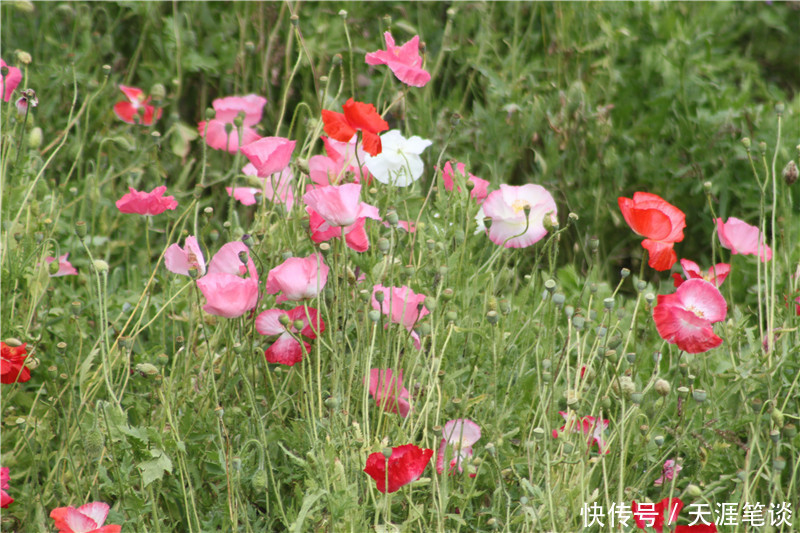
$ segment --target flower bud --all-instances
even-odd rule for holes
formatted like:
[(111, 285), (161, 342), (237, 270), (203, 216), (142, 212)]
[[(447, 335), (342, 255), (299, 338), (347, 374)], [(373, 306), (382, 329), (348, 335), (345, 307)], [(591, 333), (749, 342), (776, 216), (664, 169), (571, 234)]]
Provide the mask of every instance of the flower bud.
[(787, 185), (793, 185), (797, 180), (799, 176), (798, 168), (796, 164), (793, 160), (790, 160), (784, 168), (783, 171), (783, 177)]
[(652, 306), (652, 305), (655, 300), (655, 295), (651, 292), (649, 292), (645, 294), (645, 300), (647, 304)]
[(298, 319), (293, 322), (293, 328), (299, 331), (303, 329), (305, 324), (303, 320), (299, 319)]
[(783, 471), (786, 467), (787, 463), (785, 458), (783, 456), (779, 456), (774, 459), (773, 460), (773, 469), (779, 472)]
[(492, 325), (496, 325), (497, 324), (499, 320), (499, 316), (497, 312), (493, 310), (487, 312), (486, 317), (487, 321)]
[(454, 311), (448, 311), (445, 316), (446, 320), (449, 322), (454, 322), (457, 318), (457, 313)]
[(665, 440), (663, 435), (658, 435), (653, 438), (653, 441), (656, 445), (659, 448), (663, 446)]
[(689, 484), (686, 488), (686, 494), (690, 496), (692, 499), (696, 499), (702, 497), (702, 490), (697, 485), (693, 484)]
[(278, 319), (279, 323), (286, 328), (288, 328), (291, 323), (291, 321), (290, 317), (286, 314), (281, 314)]
[(28, 147), (34, 150), (38, 149), (41, 145), (43, 140), (43, 130), (39, 127), (34, 127), (30, 132), (27, 139)]
[(81, 239), (85, 238), (87, 234), (87, 231), (86, 222), (82, 221), (77, 221), (75, 224), (75, 231), (77, 236)]
[(630, 274), (630, 270), (627, 268), (622, 268), (620, 272), (620, 276), (624, 279), (626, 279)]
[(633, 392), (631, 395), (631, 400), (634, 404), (639, 405), (641, 405), (643, 398), (643, 394), (644, 393), (636, 391), (638, 392)]
[(679, 396), (680, 397), (684, 399), (688, 397), (689, 391), (688, 387), (682, 386), (677, 388), (677, 392)]
[(647, 283), (643, 280), (637, 280), (636, 284), (636, 288), (638, 292), (641, 292), (645, 290), (647, 286)]
[(797, 434), (797, 430), (796, 426), (792, 423), (787, 423), (787, 424), (783, 426), (783, 432), (784, 436), (788, 439), (793, 439)]
[(150, 363), (140, 363), (135, 366), (135, 370), (140, 374), (145, 377), (150, 377), (155, 376), (159, 374), (158, 368), (154, 365)]
[(380, 319), (381, 315), (380, 311), (374, 309), (369, 311), (368, 315), (369, 319), (373, 322), (378, 322)]
[(442, 292), (441, 298), (446, 302), (452, 300), (454, 293), (453, 289), (449, 288), (445, 288)]
[(775, 425), (779, 428), (784, 427), (784, 415), (781, 410), (777, 408), (773, 408), (771, 414), (771, 418)]
[(563, 303), (564, 305), (566, 299), (565, 295), (561, 294), (562, 293), (558, 293), (553, 295), (552, 300), (555, 305), (559, 307), (563, 306)]
[(774, 443), (778, 443), (780, 439), (780, 431), (776, 429), (772, 429), (769, 433), (770, 440)]
[(49, 275), (53, 276), (57, 274), (60, 268), (59, 263), (57, 259), (55, 259), (48, 264), (48, 271)]
[(750, 138), (746, 137), (745, 137), (741, 139), (741, 141), (746, 150), (749, 151), (751, 147), (751, 142)]
[(107, 262), (101, 259), (97, 259), (93, 261), (93, 266), (95, 270), (99, 273), (105, 273), (109, 270), (109, 266)]
[(388, 252), (390, 248), (390, 243), (388, 239), (382, 237), (378, 239), (377, 246), (379, 251), (384, 254), (388, 253)]
[(436, 309), (437, 305), (437, 299), (431, 296), (427, 296), (424, 300), (424, 305), (427, 310), (432, 312)]
[(555, 291), (557, 285), (556, 281), (552, 279), (548, 279), (544, 284), (545, 289), (551, 294)]
[(103, 450), (105, 440), (103, 434), (98, 429), (94, 428), (86, 432), (83, 439), (84, 450), (89, 458), (95, 458), (101, 454)]

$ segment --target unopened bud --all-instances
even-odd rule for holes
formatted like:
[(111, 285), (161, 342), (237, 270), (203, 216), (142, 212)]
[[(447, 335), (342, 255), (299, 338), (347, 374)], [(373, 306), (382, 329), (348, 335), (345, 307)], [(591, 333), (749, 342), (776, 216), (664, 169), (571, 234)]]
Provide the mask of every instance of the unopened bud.
[(432, 312), (436, 309), (437, 305), (437, 299), (433, 297), (429, 296), (427, 296), (423, 302), (426, 309)]
[(85, 238), (87, 234), (87, 231), (86, 222), (82, 221), (77, 221), (75, 224), (75, 231), (77, 236), (81, 239)]
[(107, 262), (101, 259), (97, 259), (93, 261), (93, 266), (95, 270), (99, 273), (105, 273), (109, 270), (109, 266)]
[(41, 145), (43, 140), (43, 130), (39, 127), (34, 127), (30, 132), (27, 139), (28, 147), (34, 150), (38, 149)]
[(499, 316), (497, 312), (493, 310), (491, 310), (486, 314), (486, 318), (490, 325), (496, 325), (499, 321)]
[(620, 276), (624, 279), (626, 279), (630, 274), (630, 270), (627, 268), (622, 268), (620, 272)]
[(299, 319), (298, 319), (293, 322), (293, 328), (299, 331), (303, 329), (305, 324), (303, 320)]
[(686, 492), (692, 499), (696, 499), (702, 496), (702, 491), (699, 486), (698, 486), (694, 484), (689, 484), (686, 488)]
[(156, 83), (151, 87), (150, 94), (153, 100), (158, 101), (162, 101), (166, 96), (166, 90), (164, 85), (160, 83)]
[(278, 321), (282, 326), (287, 327), (291, 324), (291, 320), (289, 316), (286, 314), (281, 314), (279, 317)]
[(155, 376), (159, 374), (158, 368), (154, 365), (150, 363), (140, 363), (135, 366), (135, 370), (140, 374), (145, 377), (150, 377)]
[(741, 141), (746, 150), (748, 150), (749, 151), (751, 147), (751, 142), (750, 138), (746, 137), (745, 137), (741, 139)]
[[(207, 121), (213, 120), (215, 118), (216, 114), (216, 113), (215, 109), (211, 108), (207, 108), (205, 112), (205, 116)], [(207, 124), (206, 127), (208, 126)]]
[(799, 176), (797, 164), (791, 159), (784, 168), (783, 171), (783, 177), (787, 185), (793, 185), (797, 180)]
[(656, 446), (660, 448), (664, 443), (664, 438), (662, 435), (658, 435), (653, 438), (653, 442), (657, 445)]
[(784, 427), (784, 422), (785, 420), (783, 412), (777, 408), (773, 408), (771, 415), (772, 420), (778, 428)]
[(290, 21), (293, 26), (296, 27), (299, 25), (299, 17), (297, 14), (293, 14), (290, 18)]
[(388, 239), (382, 237), (378, 239), (377, 246), (380, 252), (384, 254), (388, 253), (388, 252), (390, 248), (390, 243)]
[(380, 319), (381, 315), (380, 311), (374, 309), (369, 311), (368, 315), (369, 319), (373, 322), (378, 322)]

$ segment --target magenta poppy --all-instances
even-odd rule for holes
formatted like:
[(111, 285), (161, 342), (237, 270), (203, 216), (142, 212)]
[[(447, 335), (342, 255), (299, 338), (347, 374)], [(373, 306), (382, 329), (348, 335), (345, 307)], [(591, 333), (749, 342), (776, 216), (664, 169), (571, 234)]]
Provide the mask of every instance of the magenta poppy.
[(272, 294), (280, 293), (276, 300), (277, 304), (288, 300), (294, 301), (315, 298), (325, 286), (330, 268), (325, 264), (321, 254), (317, 253), (305, 258), (292, 257), (287, 259), (280, 265), (270, 270), (268, 274), (266, 289), (267, 293)]
[(10, 469), (7, 467), (2, 467), (0, 470), (0, 508), (7, 508), (14, 500), (6, 491), (6, 489), (10, 489), (9, 483), (10, 475)]
[(658, 302), (653, 311), (653, 316), (659, 335), (668, 342), (689, 353), (702, 353), (722, 344), (722, 339), (714, 334), (712, 324), (724, 320), (727, 312), (727, 305), (719, 290), (711, 283), (702, 279), (689, 279), (681, 284), (674, 294), (658, 295)]
[[(289, 311), (277, 309), (269, 309), (259, 314), (255, 321), (256, 329), (261, 335), (280, 335), (265, 351), (266, 360), (270, 363), (276, 363), (291, 366), (301, 361), (304, 353), (308, 353), (311, 344), (302, 339), (303, 346), (293, 337), (291, 333), (296, 337), (314, 339), (325, 330), (325, 325), (316, 309), (299, 306)], [(280, 317), (284, 315), (288, 316), (290, 322), (288, 326), (281, 325)], [(298, 320), (302, 321), (303, 327), (299, 329), (295, 327), (294, 322)]]
[[(4, 60), (0, 59), (0, 84), (2, 87), (2, 96), (4, 102), (8, 102), (11, 100), (13, 92), (22, 80), (22, 74), (19, 68), (7, 65)], [(3, 74), (3, 69), (7, 70)]]
[(206, 273), (206, 269), (205, 260), (201, 249), (195, 236), (188, 236), (185, 240), (185, 244), (182, 249), (176, 242), (168, 247), (164, 255), (165, 265), (168, 270), (174, 273), (182, 275), (189, 276), (190, 274), (189, 270), (194, 267), (197, 271), (197, 275), (202, 276)]
[(371, 369), (369, 379), (369, 393), (375, 400), (378, 406), (383, 408), (385, 411), (398, 414), (403, 418), (407, 417), (410, 411), (409, 396), (409, 392), (403, 385), (403, 374), (401, 370), (395, 374), (391, 369)]
[[(59, 256), (58, 261), (59, 266), (58, 270), (55, 274), (51, 274), (51, 277), (57, 277), (69, 275), (77, 275), (78, 271), (74, 267), (68, 260), (69, 253)], [(48, 256), (45, 259), (46, 264), (50, 265), (49, 264), (57, 260), (55, 257)]]
[[(481, 427), (470, 419), (458, 419), (448, 421), (444, 426), (443, 435), (437, 455), (436, 469), (439, 474), (443, 474), (445, 460), (449, 458), (449, 471), (452, 476), (457, 468), (459, 472), (463, 472), (463, 464), (473, 456), (473, 446), (481, 437)], [(476, 473), (470, 473), (470, 477), (475, 477)]]
[(364, 471), (376, 481), (377, 490), (384, 493), (394, 493), (403, 486), (420, 478), (433, 454), (433, 450), (420, 448), (412, 444), (408, 444), (392, 448), (391, 456), (387, 459), (382, 452), (376, 452), (369, 455)]
[[(248, 248), (240, 241), (226, 243), (214, 256), (209, 265), (207, 274), (196, 281), (197, 285), (206, 299), (207, 303), (203, 308), (207, 313), (228, 318), (236, 318), (255, 308), (258, 300), (258, 274)], [(246, 263), (241, 262), (243, 257), (247, 259)]]
[[(730, 264), (720, 263), (710, 268), (707, 273), (702, 271), (697, 263), (686, 259), (681, 259), (680, 262), (685, 275), (685, 279), (703, 279), (712, 283), (717, 287), (720, 287), (730, 272)], [(674, 285), (677, 289), (684, 281), (684, 278), (678, 273), (673, 273)]]
[(158, 186), (150, 192), (138, 191), (131, 187), (128, 188), (130, 192), (126, 194), (115, 203), (120, 212), (125, 213), (147, 215), (157, 215), (162, 213), (167, 210), (173, 210), (177, 208), (178, 204), (173, 196), (163, 196), (166, 191), (166, 186)]
[[(454, 182), (453, 178), (458, 175), (463, 178), (467, 178), (474, 186), (471, 193), (471, 196), (480, 206), (486, 198), (488, 193), (489, 182), (478, 177), (466, 171), (465, 163), (456, 162), (456, 169), (454, 170), (450, 161), (445, 163), (442, 175), (446, 191), (451, 192), (454, 187)], [(461, 192), (460, 186), (456, 189)]]
[(609, 420), (600, 420), (593, 416), (585, 416), (578, 420), (576, 416), (571, 418), (569, 414), (559, 410), (559, 414), (568, 422), (557, 430), (553, 430), (552, 434), (554, 438), (558, 438), (559, 434), (568, 431), (575, 433), (582, 433), (589, 438), (588, 443), (591, 448), (593, 443), (597, 443), (600, 453), (606, 454), (610, 452), (609, 448), (603, 437), (604, 431), (608, 428)]

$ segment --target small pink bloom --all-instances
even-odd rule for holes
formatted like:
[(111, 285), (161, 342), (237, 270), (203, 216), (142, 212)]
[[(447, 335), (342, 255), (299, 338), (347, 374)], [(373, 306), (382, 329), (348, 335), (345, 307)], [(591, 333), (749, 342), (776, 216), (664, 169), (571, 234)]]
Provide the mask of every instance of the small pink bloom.
[(430, 81), (431, 77), (429, 73), (422, 68), (422, 58), (419, 53), (419, 35), (415, 36), (403, 45), (397, 47), (390, 32), (384, 32), (386, 49), (366, 54), (365, 60), (368, 65), (387, 65), (399, 80), (409, 86), (422, 87)]
[[(255, 321), (256, 329), (261, 335), (279, 335), (278, 339), (265, 351), (266, 360), (271, 363), (276, 363), (291, 366), (301, 361), (304, 353), (308, 353), (311, 345), (303, 339), (303, 346), (289, 333), (290, 331), (298, 336), (314, 339), (325, 330), (325, 325), (316, 309), (307, 307), (308, 315), (305, 307), (299, 306), (289, 311), (277, 309), (269, 309), (259, 314)], [(280, 322), (281, 315), (286, 315), (291, 323), (287, 326), (283, 326)], [(302, 320), (304, 327), (298, 330), (294, 325), (295, 320)]]
[(177, 274), (189, 276), (189, 270), (194, 267), (200, 277), (206, 273), (206, 268), (204, 256), (195, 236), (190, 236), (186, 238), (184, 248), (181, 248), (177, 243), (173, 244), (166, 250), (164, 258), (166, 268), (170, 271)]
[[(256, 306), (258, 298), (258, 274), (253, 261), (249, 256), (249, 249), (240, 241), (225, 244), (214, 256), (209, 264), (208, 273), (197, 281), (198, 286), (208, 302), (203, 308), (207, 313), (228, 318), (237, 318)], [(243, 257), (247, 259), (246, 266), (242, 261)]]
[(289, 164), (296, 142), (280, 137), (265, 137), (251, 143), (241, 146), (241, 151), (255, 168), (258, 176), (266, 177), (283, 171)]
[(765, 244), (763, 236), (758, 228), (749, 224), (735, 217), (729, 217), (727, 221), (723, 224), (721, 217), (716, 219), (718, 234), (721, 243), (724, 248), (731, 250), (732, 254), (752, 255), (756, 255), (764, 262), (769, 261), (772, 257), (772, 251), (770, 247)]
[[(721, 263), (711, 267), (706, 274), (702, 271), (697, 263), (686, 259), (681, 259), (680, 262), (686, 278), (685, 279), (703, 279), (712, 283), (717, 287), (721, 286), (730, 271), (730, 264)], [(673, 273), (674, 284), (677, 288), (683, 283), (684, 278), (677, 273)]]
[[(294, 178), (291, 168), (287, 166), (280, 172), (265, 176), (260, 175), (252, 163), (248, 163), (242, 170), (245, 175), (259, 177), (263, 185), (261, 189), (249, 187), (233, 189), (234, 197), (245, 205), (252, 205), (256, 202), (255, 194), (261, 193), (269, 200), (275, 203), (280, 203), (285, 205), (287, 212), (291, 211), (294, 204), (294, 196), (291, 182)], [(227, 188), (229, 196), (231, 193), (231, 189)]]
[[(68, 254), (64, 254), (58, 258), (58, 262), (59, 268), (56, 274), (51, 274), (51, 277), (56, 277), (68, 275), (76, 275), (79, 273), (68, 260)], [(55, 261), (55, 257), (46, 257), (45, 260), (48, 265), (54, 261)]]
[(662, 468), (662, 474), (659, 478), (655, 480), (654, 485), (656, 486), (660, 486), (666, 481), (672, 481), (675, 476), (684, 468), (675, 462), (672, 458), (668, 460), (666, 460)]
[[(353, 183), (336, 186), (318, 187), (306, 193), (303, 198), (306, 205), (315, 211), (331, 226), (349, 226), (356, 223), (361, 218), (380, 219), (377, 207), (360, 201), (361, 185)], [(323, 231), (328, 228), (321, 228)]]
[(354, 224), (344, 227), (331, 226), (323, 217), (310, 208), (307, 208), (312, 241), (316, 243), (325, 242), (340, 237), (343, 232), (345, 235), (345, 242), (348, 247), (358, 252), (365, 252), (369, 247), (369, 242), (365, 227), (366, 218), (359, 218)]
[(226, 191), (229, 196), (233, 195), (234, 199), (246, 206), (254, 205), (257, 201), (255, 195), (261, 193), (261, 190), (253, 187), (235, 187), (237, 188), (226, 187)]
[(49, 516), (54, 519), (55, 526), (59, 531), (59, 533), (120, 533), (122, 527), (118, 525), (103, 525), (107, 517), (110, 508), (108, 504), (101, 502), (93, 502), (82, 506), (78, 508), (71, 507), (64, 507), (53, 509)]
[(149, 193), (142, 191), (137, 191), (133, 188), (129, 187), (129, 192), (116, 202), (116, 206), (122, 213), (126, 213), (146, 215), (157, 215), (162, 213), (166, 210), (172, 210), (176, 209), (178, 205), (173, 196), (163, 196), (166, 191), (166, 186), (158, 186)]
[(329, 267), (325, 264), (321, 254), (317, 253), (305, 258), (291, 257), (278, 266), (272, 269), (268, 274), (266, 289), (269, 294), (283, 293), (276, 298), (277, 303), (289, 300), (293, 301), (316, 298), (326, 284), (329, 271)]
[(0, 470), (0, 508), (7, 508), (11, 503), (15, 500), (7, 494), (6, 489), (10, 489), (9, 483), (10, 475), (10, 469), (7, 467), (2, 467)]
[(658, 302), (653, 311), (653, 316), (659, 335), (668, 342), (689, 353), (702, 353), (722, 344), (722, 339), (714, 334), (712, 324), (724, 320), (727, 312), (727, 306), (723, 296), (713, 284), (702, 279), (689, 279), (681, 284), (674, 294), (658, 295)]
[[(456, 174), (466, 178), (475, 185), (471, 193), (471, 198), (475, 199), (478, 204), (482, 204), (488, 194), (488, 190), (489, 182), (478, 177), (470, 173), (468, 174), (464, 163), (456, 162), (456, 171), (453, 170), (451, 162), (449, 161), (445, 163), (442, 175), (445, 186), (445, 190), (449, 192), (453, 190), (454, 184), (453, 179)], [(462, 188), (458, 187), (457, 190), (460, 192)]]
[(115, 104), (113, 109), (118, 118), (123, 121), (130, 124), (141, 124), (147, 126), (151, 125), (161, 117), (162, 111), (149, 104), (150, 98), (145, 96), (142, 90), (138, 88), (119, 85), (119, 88), (127, 98), (127, 101), (122, 101)]
[[(416, 349), (421, 349), (421, 342), (419, 336), (413, 329), (419, 320), (430, 312), (422, 305), (427, 296), (420, 294), (415, 294), (408, 286), (387, 288), (381, 285), (375, 285), (373, 291), (372, 304), (373, 308), (390, 317), (390, 322), (403, 325), (410, 333)], [(382, 293), (384, 297), (383, 302), (377, 302), (376, 293)]]
[(392, 369), (371, 369), (369, 379), (369, 393), (375, 400), (377, 405), (388, 412), (399, 414), (403, 418), (407, 417), (410, 411), (409, 396), (409, 392), (403, 385), (403, 374), (401, 370), (394, 375)]
[[(500, 184), (500, 190), (494, 191), (488, 195), (482, 206), (485, 215), (493, 220), (488, 231), (490, 240), (496, 244), (510, 248), (527, 247), (541, 240), (547, 233), (543, 223), (546, 216), (556, 221), (557, 207), (551, 194), (540, 185), (530, 184), (519, 186)], [(527, 220), (525, 214), (526, 208), (530, 210)]]
[[(444, 464), (446, 457), (450, 459), (449, 464), (449, 471), (452, 476), (456, 467), (459, 472), (463, 472), (463, 462), (472, 457), (473, 451), (472, 446), (481, 438), (481, 429), (476, 423), (468, 419), (457, 419), (446, 422), (443, 431), (443, 437), (441, 441), (437, 456), (436, 469), (439, 474), (442, 474), (444, 470)], [(469, 477), (475, 477), (476, 474), (471, 473)]]
[(571, 417), (568, 413), (560, 411), (559, 412), (565, 420), (567, 424), (552, 432), (554, 438), (558, 437), (560, 433), (567, 431), (575, 433), (582, 433), (590, 438), (588, 443), (590, 447), (596, 441), (600, 452), (606, 454), (610, 452), (609, 448), (603, 437), (603, 432), (608, 428), (609, 420), (600, 420), (592, 416), (585, 416), (579, 420), (575, 417)]
[[(216, 99), (211, 103), (216, 112), (214, 120), (209, 121), (206, 128), (206, 120), (198, 123), (198, 131), (201, 137), (205, 136), (206, 142), (212, 149), (225, 150), (235, 154), (241, 146), (247, 145), (261, 138), (252, 127), (261, 121), (263, 110), (267, 100), (260, 96), (251, 94), (243, 97), (235, 96)], [(234, 124), (234, 120), (241, 111), (245, 115), (242, 128), (243, 136), (240, 143), (238, 129)], [(231, 124), (230, 135), (226, 131), (225, 124)]]
[[(4, 60), (0, 59), (0, 84), (3, 87), (2, 92), (3, 102), (10, 102), (13, 92), (22, 80), (22, 74), (19, 68), (7, 65)], [(3, 69), (7, 69), (5, 73), (3, 73)]]

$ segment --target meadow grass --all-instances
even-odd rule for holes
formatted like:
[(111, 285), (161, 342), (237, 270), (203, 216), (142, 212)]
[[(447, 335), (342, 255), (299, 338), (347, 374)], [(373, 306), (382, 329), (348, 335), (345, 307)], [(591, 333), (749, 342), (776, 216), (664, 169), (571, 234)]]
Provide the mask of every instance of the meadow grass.
[[(685, 504), (707, 504), (719, 523), (722, 503), (738, 503), (736, 525), (719, 525), (719, 531), (794, 531), (800, 519), (770, 527), (774, 503), (798, 510), (799, 323), (794, 301), (800, 294), (800, 217), (783, 167), (799, 157), (800, 15), (796, 3), (193, 3), (2, 3), (1, 55), (24, 76), (12, 100), (0, 105), (2, 218), (0, 339), (27, 343), (30, 382), (2, 385), (2, 467), (10, 467), (9, 493), (16, 501), (2, 511), (2, 531), (54, 531), (51, 509), (101, 500), (112, 506), (107, 522), (128, 531), (595, 531), (636, 529), (585, 524), (586, 509), (680, 497)], [(321, 110), (339, 110), (348, 97), (374, 104), (393, 128), (434, 142), (423, 154), (425, 173), (412, 187), (363, 186), (361, 200), (377, 207), (384, 220), (414, 221), (414, 232), (368, 220), (369, 250), (356, 254), (340, 238), (321, 245), (312, 242), (302, 201), (311, 156), (323, 153)], [(637, 191), (654, 192), (686, 213), (685, 237), (674, 249), (704, 267), (730, 262), (731, 273), (720, 290), (727, 303), (727, 318), (713, 327), (724, 343), (706, 353), (689, 354), (662, 340), (651, 316), (658, 296), (675, 292), (670, 273), (651, 270), (638, 236), (626, 224), (616, 201)], [(196, 129), (216, 98), (253, 93), (268, 98), (257, 132), (297, 140), (292, 161), (296, 204), (290, 213), (265, 199), (247, 208), (227, 196), (225, 186), (246, 186), (244, 155), (211, 150)], [(263, 288), (269, 271), (287, 259), (319, 252), (331, 270), (324, 290), (305, 304), (319, 310), (326, 327), (293, 367), (265, 362), (271, 339), (256, 333), (255, 315), (278, 304)], [(474, 232), (478, 208), (462, 175), (459, 190), (445, 191), (438, 167), (459, 160), (496, 190), (502, 184), (540, 184), (558, 203), (558, 222), (535, 246), (507, 249)], [(195, 234), (208, 261), (225, 242), (245, 242), (259, 272), (261, 295), (256, 311), (234, 319), (209, 315), (195, 280), (166, 270), (163, 253)], [(435, 452), (420, 480), (384, 495), (363, 471), (369, 454), (410, 443)], [(406, 87), (385, 66), (366, 66), (364, 54), (384, 48), (382, 34), (390, 30), (399, 44), (419, 34), (431, 82), (422, 88)], [(373, 285), (413, 288), (430, 313), (414, 325), (422, 347), (417, 350), (408, 330), (372, 310)], [(438, 474), (434, 467), (444, 425), (454, 419), (471, 419), (482, 431), (463, 473)], [(775, 254), (769, 262), (730, 253), (719, 242), (713, 218), (734, 216), (759, 227)], [(363, 381), (374, 368), (402, 370), (411, 408), (407, 418), (378, 408)], [(152, 126), (128, 125), (113, 115), (120, 84), (141, 87), (163, 114)], [(161, 184), (178, 202), (177, 209), (152, 217), (121, 213), (114, 204), (131, 188), (148, 191)], [(609, 454), (580, 431), (551, 434), (566, 424), (560, 410), (576, 422), (589, 415), (609, 422), (602, 436)], [(45, 258), (67, 254), (79, 275), (51, 278)], [(35, 89), (39, 104), (20, 115), (13, 104), (25, 88)], [(764, 528), (742, 520), (743, 505), (764, 504)], [(667, 460), (681, 464), (680, 473), (656, 487)]]

